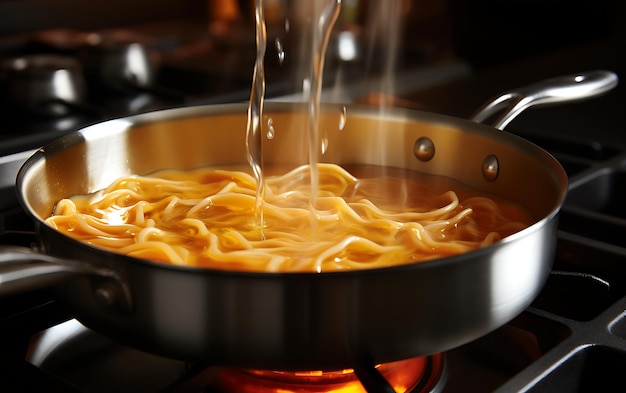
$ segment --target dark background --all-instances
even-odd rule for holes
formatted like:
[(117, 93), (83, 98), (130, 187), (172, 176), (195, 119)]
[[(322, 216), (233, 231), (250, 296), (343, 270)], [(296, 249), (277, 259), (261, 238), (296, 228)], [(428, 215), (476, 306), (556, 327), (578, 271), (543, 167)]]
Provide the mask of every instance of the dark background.
[[(404, 57), (410, 63), (430, 65), (449, 59), (467, 64), (472, 69), (470, 75), (409, 94), (403, 93), (403, 98), (416, 102), (420, 108), (466, 118), (491, 95), (531, 82), (561, 74), (600, 68), (613, 70), (621, 77), (626, 68), (624, 62), (626, 43), (626, 2), (619, 0), (406, 0), (403, 4), (403, 19), (397, 22), (402, 26)], [(0, 0), (0, 49), (16, 37), (44, 29), (67, 28), (90, 30), (156, 24), (166, 21), (179, 21), (178, 27), (197, 26), (208, 34), (214, 34), (213, 28), (217, 17), (212, 11), (221, 0), (118, 0), (96, 1), (72, 0)], [(598, 129), (626, 143), (620, 120), (626, 95), (621, 85), (608, 97), (562, 109), (534, 110), (520, 117), (521, 125), (539, 120), (555, 131), (589, 135)], [(233, 71), (237, 65), (240, 69), (239, 75), (251, 76), (254, 33), (250, 25), (249, 5), (243, 0), (237, 0), (243, 10), (238, 20), (229, 22), (229, 28), (221, 31), (222, 39), (242, 36), (247, 45), (230, 48), (224, 47), (208, 62), (196, 64), (200, 68), (213, 66), (220, 71)], [(359, 29), (367, 31), (368, 11), (377, 0), (360, 0), (356, 21)], [(187, 66), (193, 63), (183, 58), (180, 63)], [(564, 119), (577, 126), (565, 125)]]
[[(406, 45), (419, 41), (450, 44), (455, 55), (480, 68), (511, 62), (533, 55), (545, 53), (573, 45), (603, 39), (625, 33), (625, 2), (619, 0), (575, 1), (559, 0), (405, 0), (406, 15), (404, 23)], [(89, 30), (134, 25), (175, 19), (205, 20), (211, 17), (209, 8), (223, 0), (152, 0), (117, 0), (97, 1), (75, 0), (0, 0), (0, 37), (10, 35), (60, 27)], [(369, 5), (367, 0), (361, 0), (359, 7), (362, 11), (359, 21), (364, 23)]]

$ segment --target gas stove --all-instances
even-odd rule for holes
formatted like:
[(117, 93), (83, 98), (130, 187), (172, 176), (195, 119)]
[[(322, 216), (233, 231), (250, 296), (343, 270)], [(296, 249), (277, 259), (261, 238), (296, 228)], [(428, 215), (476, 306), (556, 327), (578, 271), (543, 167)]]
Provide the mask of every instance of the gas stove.
[[(410, 392), (561, 392), (606, 391), (622, 383), (621, 374), (626, 364), (626, 231), (625, 186), (626, 140), (619, 120), (625, 91), (621, 84), (617, 91), (595, 101), (528, 112), (515, 121), (510, 130), (546, 149), (562, 163), (569, 177), (570, 189), (561, 213), (553, 271), (543, 291), (526, 311), (499, 329), (479, 339), (445, 353), (409, 360), (401, 367), (413, 377)], [(36, 114), (3, 100), (0, 110), (4, 130), (0, 134), (0, 245), (31, 246), (35, 241), (33, 224), (17, 204), (13, 182), (19, 166), (34, 150), (59, 137), (87, 125), (112, 118), (173, 107), (244, 101), (249, 97), (253, 59), (237, 57), (242, 47), (249, 48), (253, 43), (236, 36), (240, 46), (233, 50), (206, 32), (206, 26), (187, 24), (175, 35), (160, 25), (146, 25), (139, 29), (112, 31), (118, 39), (142, 42), (152, 53), (157, 71), (151, 84), (113, 91), (89, 81), (85, 103), (96, 112), (75, 107), (61, 116)], [(44, 289), (0, 299), (0, 390), (13, 392), (52, 391), (78, 392), (143, 391), (185, 392), (222, 392), (231, 382), (260, 382), (271, 385), (272, 377), (261, 371), (228, 369), (161, 357), (123, 346), (83, 326), (56, 300), (52, 290)], [(585, 47), (566, 56), (558, 54), (515, 66), (471, 74), (463, 63), (413, 64), (405, 75), (397, 75), (405, 90), (400, 104), (410, 102), (423, 109), (465, 117), (491, 94), (538, 79), (602, 66), (618, 72), (626, 69), (621, 60), (606, 62)], [(351, 377), (325, 377), (318, 373), (292, 376), (304, 387), (326, 386), (317, 390), (329, 389), (328, 380), (365, 387), (370, 391), (391, 392), (385, 370), (373, 368), (357, 369)], [(35, 41), (30, 33), (1, 43), (0, 60), (42, 53), (66, 56), (75, 49), (51, 45), (51, 40)], [(270, 73), (269, 98), (287, 97), (295, 88), (280, 72)], [(362, 95), (367, 88), (360, 80), (353, 84), (351, 99)], [(447, 85), (443, 82), (461, 77), (461, 83)], [(616, 44), (611, 42), (601, 53), (607, 54)], [(241, 385), (229, 391), (243, 392)], [(214, 58), (216, 47), (221, 56)], [(111, 34), (111, 29), (97, 32)]]
[[(553, 271), (543, 291), (529, 308), (509, 323), (484, 337), (451, 351), (414, 361), (422, 365), (409, 367), (420, 375), (419, 382), (413, 391), (456, 392), (523, 391), (534, 392), (607, 390), (621, 381), (621, 370), (626, 363), (626, 250), (623, 238), (626, 216), (622, 203), (625, 190), (623, 164), (626, 160), (626, 147), (572, 137), (548, 137), (526, 130), (514, 129), (517, 133), (547, 149), (562, 163), (570, 179), (570, 191), (560, 216), (560, 228)], [(6, 338), (0, 359), (4, 385), (18, 391), (58, 387), (64, 390), (85, 392), (132, 391), (210, 392), (223, 391), (225, 381), (265, 380), (247, 370), (231, 370), (156, 356), (118, 344), (81, 325), (45, 290), (1, 300), (0, 336)], [(28, 245), (35, 240), (29, 223), (19, 207), (3, 211), (1, 243), (12, 245)], [(368, 391), (385, 391), (386, 385), (368, 381)], [(358, 377), (376, 381), (379, 374), (367, 375)], [(305, 386), (311, 386), (315, 380), (307, 375)], [(240, 386), (229, 391), (243, 391)]]

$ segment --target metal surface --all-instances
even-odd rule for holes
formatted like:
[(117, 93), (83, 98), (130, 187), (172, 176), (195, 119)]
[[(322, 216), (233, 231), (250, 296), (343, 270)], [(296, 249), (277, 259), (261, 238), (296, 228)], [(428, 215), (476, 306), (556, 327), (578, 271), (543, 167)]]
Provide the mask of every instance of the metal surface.
[(126, 42), (119, 40), (115, 40), (95, 34), (91, 34), (88, 43), (79, 50), (79, 57), (83, 63), (88, 76), (104, 86), (115, 89), (124, 90), (140, 87), (148, 87), (154, 83), (156, 68), (144, 44), (137, 42)]
[(82, 104), (86, 96), (86, 86), (81, 65), (74, 58), (58, 55), (32, 55), (17, 57), (5, 62), (0, 71), (0, 83), (4, 88), (4, 94), (11, 98), (13, 103), (27, 113), (31, 114), (53, 116), (64, 116), (71, 112), (72, 108)]
[(494, 98), (484, 106), (471, 118), (475, 121), (483, 122), (502, 110), (502, 114), (491, 123), (496, 128), (504, 128), (517, 116), (527, 109), (533, 106), (574, 101), (603, 94), (614, 88), (618, 83), (618, 77), (614, 72), (600, 70), (584, 73), (579, 73), (553, 78), (510, 91)]
[[(309, 273), (282, 274), (233, 272), (179, 267), (139, 260), (99, 250), (67, 237), (40, 223), (39, 230), (41, 245), (47, 253), (115, 271), (127, 283), (134, 309), (126, 314), (101, 304), (101, 278), (77, 277), (62, 287), (62, 295), (80, 321), (112, 338), (137, 348), (178, 358), (197, 359), (217, 364), (262, 368), (307, 369), (350, 366), (355, 359), (381, 362), (444, 351), (472, 340), (504, 324), (525, 309), (536, 296), (549, 274), (556, 237), (556, 215), (567, 190), (567, 179), (561, 166), (549, 154), (520, 138), (469, 121), (413, 111), (393, 110), (383, 114), (370, 108), (348, 107), (345, 129), (335, 127), (341, 107), (326, 106), (320, 125), (329, 130), (329, 148), (324, 159), (343, 165), (358, 164), (387, 165), (463, 179), (466, 184), (519, 201), (539, 219), (534, 225), (492, 246), (462, 255), (430, 262), (375, 270), (323, 274)], [(169, 110), (97, 124), (47, 146), (27, 161), (19, 175), (17, 185), (22, 204), (39, 222), (49, 215), (54, 204), (67, 195), (95, 191), (127, 173), (148, 173), (165, 168), (188, 169), (210, 165), (245, 164), (246, 105), (226, 105)], [(298, 150), (299, 126), (306, 117), (305, 107), (288, 104), (270, 104), (265, 109), (279, 135), (265, 144), (266, 156), (297, 165), (307, 156)], [(481, 169), (484, 156), (497, 153), (506, 168), (494, 183), (485, 181)], [(421, 137), (429, 137), (437, 146), (437, 155), (427, 163), (414, 158), (413, 143)], [(369, 141), (385, 140), (373, 149)], [(542, 193), (519, 192), (535, 188)]]

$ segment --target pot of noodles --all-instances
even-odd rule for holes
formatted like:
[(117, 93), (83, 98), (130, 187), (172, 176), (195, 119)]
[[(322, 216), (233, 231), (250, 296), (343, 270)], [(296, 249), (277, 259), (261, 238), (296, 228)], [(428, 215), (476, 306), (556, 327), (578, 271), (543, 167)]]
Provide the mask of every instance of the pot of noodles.
[[(52, 284), (78, 320), (90, 328), (123, 343), (152, 353), (219, 365), (283, 370), (343, 368), (362, 362), (374, 364), (445, 351), (475, 339), (506, 323), (526, 308), (538, 294), (550, 272), (556, 239), (558, 213), (567, 191), (567, 176), (557, 160), (540, 148), (516, 136), (477, 122), (411, 110), (359, 106), (321, 105), (318, 124), (323, 133), (323, 154), (312, 164), (301, 134), (309, 113), (306, 105), (290, 103), (267, 103), (262, 120), (269, 131), (263, 142), (263, 178), (261, 198), (247, 158), (247, 105), (237, 104), (171, 109), (103, 122), (83, 129), (42, 148), (28, 160), (18, 174), (17, 189), (21, 203), (36, 222), (39, 239), (38, 250), (3, 249), (1, 294)], [(568, 80), (534, 97), (542, 102), (570, 99), (573, 87), (594, 84), (581, 95), (590, 96), (616, 85), (615, 74), (602, 72)], [(485, 115), (502, 106), (502, 100), (496, 100), (481, 113)], [(519, 99), (507, 113), (519, 113)]]

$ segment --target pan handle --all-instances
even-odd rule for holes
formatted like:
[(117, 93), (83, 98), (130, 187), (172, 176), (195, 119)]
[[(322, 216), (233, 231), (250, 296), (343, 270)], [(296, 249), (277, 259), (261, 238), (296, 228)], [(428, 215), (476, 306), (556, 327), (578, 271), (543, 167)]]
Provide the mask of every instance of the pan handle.
[(93, 288), (94, 295), (99, 303), (126, 315), (132, 311), (132, 304), (129, 287), (121, 276), (115, 271), (109, 268), (99, 267), (73, 260), (60, 258), (41, 253), (26, 247), (8, 246), (0, 246), (0, 298), (6, 296), (22, 293), (63, 283), (75, 277), (87, 275), (99, 278)]
[(507, 92), (493, 98), (481, 107), (471, 119), (476, 122), (483, 122), (502, 111), (504, 112), (497, 117), (491, 125), (496, 128), (503, 129), (516, 117), (528, 108), (533, 106), (574, 101), (594, 97), (606, 93), (618, 85), (618, 77), (614, 72), (603, 70), (590, 71), (552, 78)]

